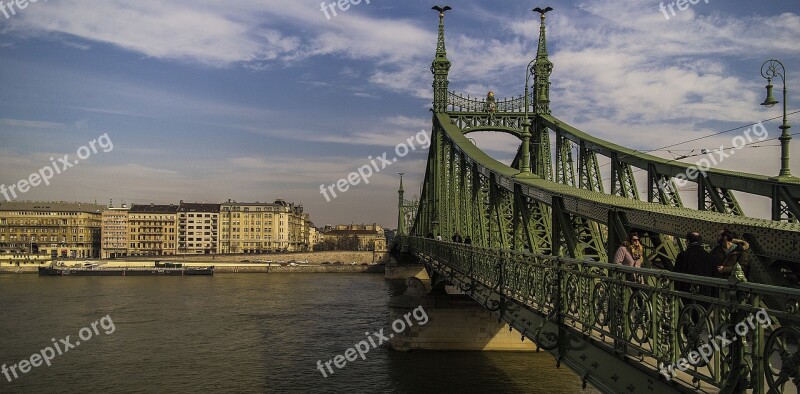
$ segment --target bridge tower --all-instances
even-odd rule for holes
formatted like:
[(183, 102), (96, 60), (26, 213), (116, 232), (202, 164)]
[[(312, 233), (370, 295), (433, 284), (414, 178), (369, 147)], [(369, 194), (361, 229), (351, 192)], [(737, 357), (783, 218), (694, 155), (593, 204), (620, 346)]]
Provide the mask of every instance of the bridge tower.
[(403, 177), (404, 173), (400, 173), (400, 185), (398, 191), (398, 198), (399, 196), (398, 205), (398, 216), (397, 231), (397, 235), (407, 235), (407, 230), (405, 224), (406, 220), (405, 216), (405, 205), (403, 183)]
[(550, 82), (549, 78), (553, 69), (553, 63), (549, 61), (546, 40), (546, 27), (545, 22), (546, 16), (546, 12), (553, 9), (549, 7), (545, 10), (540, 10), (540, 29), (536, 59), (533, 67), (534, 77), (534, 102), (536, 114), (551, 114), (549, 106), (549, 96)]
[(434, 92), (433, 107), (433, 111), (437, 113), (446, 111), (447, 105), (447, 99), (449, 83), (448, 78), (448, 73), (452, 63), (447, 59), (444, 32), (444, 13), (452, 8), (448, 6), (441, 7), (437, 6), (432, 8), (439, 11), (439, 15), (438, 38), (437, 43), (436, 56), (431, 66), (431, 71), (435, 77), (432, 85)]
[[(538, 116), (551, 114), (549, 105), (550, 77), (554, 66), (548, 57), (546, 38), (546, 13), (553, 10), (548, 7), (543, 10), (539, 8), (533, 10), (540, 13), (540, 26), (537, 51), (534, 63), (529, 72), (534, 75), (533, 93), (534, 113)], [(533, 172), (543, 178), (552, 180), (552, 172), (549, 131), (541, 126), (541, 122), (535, 122), (536, 129), (531, 144), (535, 154), (533, 166)]]

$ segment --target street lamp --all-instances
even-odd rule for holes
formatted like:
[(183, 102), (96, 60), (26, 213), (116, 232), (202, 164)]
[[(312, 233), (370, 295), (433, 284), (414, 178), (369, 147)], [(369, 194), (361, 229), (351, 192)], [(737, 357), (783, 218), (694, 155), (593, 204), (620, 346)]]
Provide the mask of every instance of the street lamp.
[(522, 177), (532, 176), (530, 164), (530, 139), (532, 135), (530, 130), (531, 124), (529, 117), (529, 81), (534, 72), (533, 66), (537, 59), (533, 59), (527, 64), (525, 71), (524, 105), (523, 131), (522, 136), (522, 155), (519, 166), (519, 173), (515, 176)]
[(791, 137), (788, 131), (791, 127), (787, 119), (787, 90), (786, 86), (785, 69), (783, 65), (779, 60), (771, 59), (762, 64), (761, 71), (762, 76), (768, 81), (767, 90), (767, 97), (761, 105), (771, 107), (779, 102), (773, 95), (773, 90), (772, 79), (779, 76), (783, 84), (783, 124), (778, 128), (782, 131), (779, 140), (781, 144), (781, 167), (778, 177), (792, 177), (790, 173), (789, 158), (789, 144)]

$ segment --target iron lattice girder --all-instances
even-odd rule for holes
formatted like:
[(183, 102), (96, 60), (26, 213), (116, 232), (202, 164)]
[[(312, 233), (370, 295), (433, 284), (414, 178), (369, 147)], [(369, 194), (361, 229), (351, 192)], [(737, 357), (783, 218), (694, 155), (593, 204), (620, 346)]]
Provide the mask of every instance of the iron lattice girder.
[[(519, 191), (515, 191), (514, 195), (515, 199), (515, 220), (519, 223), (515, 227), (514, 231), (515, 239), (521, 239), (530, 252), (544, 254), (551, 254), (553, 250), (551, 234), (551, 213), (548, 206), (540, 202), (533, 201), (527, 198)], [(515, 247), (514, 250), (523, 250), (525, 247)]]
[(549, 180), (553, 180), (552, 159), (551, 144), (550, 139), (549, 130), (540, 123), (536, 121), (533, 125), (532, 131), (533, 135), (531, 139), (531, 144), (537, 148), (530, 151), (533, 153), (531, 171), (535, 174), (544, 179)]
[[(597, 160), (596, 153), (588, 149), (582, 145), (579, 152), (580, 156), (579, 171), (579, 186), (580, 188), (594, 191), (602, 193), (604, 192), (603, 188), (602, 177)], [(561, 137), (566, 141), (570, 141), (565, 138)]]
[[(579, 130), (550, 115), (541, 115), (537, 119), (553, 130), (559, 130), (569, 139), (578, 144), (583, 143), (588, 149), (607, 157), (616, 156), (619, 161), (640, 169), (646, 170), (652, 165), (654, 171), (662, 176), (674, 177), (680, 174), (686, 174), (690, 168), (697, 168), (694, 165), (661, 158), (634, 150), (594, 137)], [(709, 169), (704, 172), (711, 184), (718, 188), (748, 193), (768, 197), (772, 197), (773, 186), (778, 186), (784, 188), (788, 196), (796, 201), (800, 199), (800, 183), (784, 182), (768, 176), (717, 169)]]
[(744, 214), (735, 197), (730, 190), (714, 187), (710, 182), (706, 176), (698, 176), (698, 207), (704, 210), (726, 213), (736, 215), (743, 216)]
[[(678, 190), (673, 180), (662, 174), (657, 173), (653, 164), (649, 164), (648, 167), (648, 202), (657, 202), (665, 205), (679, 207), (683, 206)], [(666, 188), (660, 187), (660, 185), (668, 185)]]
[(575, 173), (572, 154), (572, 148), (574, 145), (570, 140), (565, 139), (561, 133), (556, 132), (556, 140), (555, 177), (556, 182), (571, 186), (578, 186), (575, 181)]
[(462, 129), (465, 134), (467, 133), (483, 131), (495, 131), (507, 133), (513, 135), (518, 138), (522, 139), (524, 115), (520, 113), (493, 113), (471, 112), (448, 112), (453, 123)]
[(633, 199), (639, 199), (639, 196), (632, 170), (630, 165), (619, 161), (616, 154), (614, 154), (611, 159), (611, 194)]
[(470, 162), (477, 164), (477, 171), (485, 177), (494, 176), (498, 185), (512, 193), (516, 184), (525, 197), (550, 205), (554, 197), (563, 198), (565, 212), (605, 224), (609, 211), (625, 211), (629, 221), (644, 231), (681, 237), (689, 229), (695, 229), (704, 234), (715, 234), (722, 225), (740, 234), (749, 234), (760, 240), (764, 246), (762, 257), (796, 262), (800, 262), (800, 224), (778, 222), (762, 219), (733, 216), (715, 212), (707, 212), (646, 202), (580, 189), (535, 177), (529, 178), (514, 178), (518, 171), (492, 158), (471, 143), (456, 126), (451, 123), (448, 114), (436, 114), (435, 123), (444, 131), (444, 138), (452, 141), (455, 149), (463, 151)]

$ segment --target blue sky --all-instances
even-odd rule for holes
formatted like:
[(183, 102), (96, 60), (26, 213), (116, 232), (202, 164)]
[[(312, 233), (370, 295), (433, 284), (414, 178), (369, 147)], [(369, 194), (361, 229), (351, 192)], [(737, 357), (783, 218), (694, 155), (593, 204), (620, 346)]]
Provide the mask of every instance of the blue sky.
[[(371, 221), (393, 228), (396, 224), (397, 172), (408, 172), (407, 195), (414, 195), (422, 178), (427, 151), (417, 150), (328, 203), (319, 192), (320, 184), (331, 184), (386, 151), (422, 130), (430, 130), (431, 75), (429, 69), (435, 50), (437, 16), (430, 1), (365, 0), (329, 20), (320, 10), (320, 1), (121, 1), (39, 0), (7, 18), (0, 12), (0, 181), (9, 186), (49, 163), (49, 157), (75, 156), (76, 149), (107, 132), (114, 150), (96, 153), (69, 170), (19, 196), (18, 200), (54, 200), (143, 203), (189, 201), (270, 201), (279, 198), (302, 203), (316, 225)], [(787, 66), (790, 110), (800, 109), (800, 2), (790, 1), (701, 0), (667, 20), (656, 1), (558, 1), (548, 19), (549, 48), (554, 65), (551, 100), (554, 115), (591, 134), (631, 148), (647, 150), (780, 115), (780, 108), (761, 108), (765, 82), (759, 74), (762, 61), (778, 57)], [(491, 89), (501, 98), (522, 94), (524, 68), (535, 52), (538, 18), (529, 9), (548, 4), (525, 1), (458, 1), (446, 17), (451, 89), (482, 97)], [(745, 149), (718, 167), (765, 174), (777, 174), (779, 147)], [(516, 143), (506, 136), (487, 133), (476, 136), (477, 143), (494, 156), (508, 161)], [(732, 133), (653, 153), (664, 157), (731, 144)], [(792, 144), (792, 172), (800, 176), (800, 148), (795, 137)], [(771, 138), (777, 136), (778, 121), (765, 122)], [(800, 116), (792, 115), (792, 132), (800, 132)], [(765, 204), (753, 201), (755, 215), (766, 212)]]

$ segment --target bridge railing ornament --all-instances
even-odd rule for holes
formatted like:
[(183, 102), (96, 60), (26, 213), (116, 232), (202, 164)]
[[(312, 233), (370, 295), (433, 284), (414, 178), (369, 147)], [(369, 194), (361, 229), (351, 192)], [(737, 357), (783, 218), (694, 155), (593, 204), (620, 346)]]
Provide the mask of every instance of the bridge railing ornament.
[[(447, 99), (447, 112), (517, 112), (521, 113), (525, 112), (525, 101), (522, 95), (508, 99), (495, 101), (492, 106), (488, 103), (486, 99), (480, 99), (453, 92), (448, 92)], [(530, 103), (534, 102), (533, 93), (529, 93), (529, 97)], [(532, 103), (529, 111), (532, 113)], [(494, 107), (492, 111), (491, 107)]]
[[(782, 392), (800, 382), (800, 290), (759, 284), (681, 274), (664, 271), (505, 250), (491, 249), (416, 237), (403, 237), (402, 242), (409, 246), (409, 251), (429, 262), (431, 269), (442, 273), (471, 296), (512, 323), (516, 316), (507, 312), (516, 308), (527, 308), (564, 330), (570, 330), (592, 338), (595, 346), (606, 347), (618, 357), (637, 361), (651, 370), (653, 376), (681, 382), (688, 387), (748, 387), (757, 392)], [(552, 332), (546, 332), (547, 342), (532, 328), (522, 334), (548, 350), (560, 339)], [(762, 303), (768, 297), (781, 297), (787, 310), (772, 309)]]

